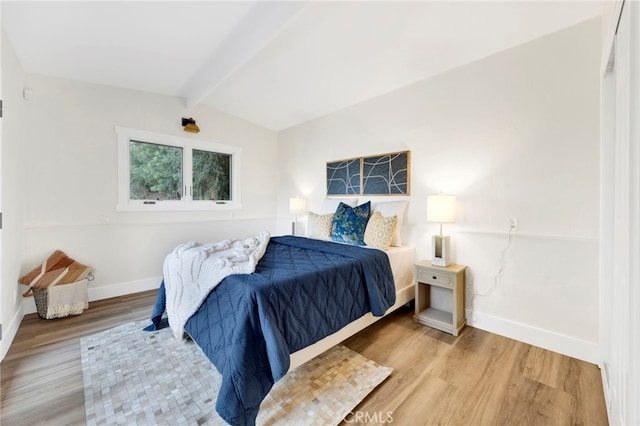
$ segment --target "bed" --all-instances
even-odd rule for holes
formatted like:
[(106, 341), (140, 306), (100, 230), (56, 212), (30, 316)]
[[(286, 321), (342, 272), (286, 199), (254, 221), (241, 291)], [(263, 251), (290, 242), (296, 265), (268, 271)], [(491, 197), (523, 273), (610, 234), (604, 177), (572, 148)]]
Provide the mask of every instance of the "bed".
[(184, 330), (198, 345), (222, 375), (222, 384), (215, 408), (224, 420), (233, 425), (254, 424), (260, 404), (275, 382), (290, 370), (300, 365), (354, 334), (413, 299), (414, 295), (413, 279), (414, 247), (392, 247), (386, 252), (369, 248), (293, 236), (272, 237), (253, 273), (227, 276), (205, 299), (195, 313), (186, 322)]
[[(414, 278), (415, 247), (411, 246), (400, 246), (398, 247), (390, 247), (386, 252), (389, 259), (394, 281), (395, 295), (396, 293), (395, 303), (386, 311), (385, 316), (393, 312), (402, 306), (414, 300), (415, 295)], [(382, 318), (369, 312), (358, 319), (346, 325), (340, 330), (309, 346), (291, 354), (290, 359), (290, 370), (292, 370), (317, 356), (332, 347), (350, 337), (374, 323)]]

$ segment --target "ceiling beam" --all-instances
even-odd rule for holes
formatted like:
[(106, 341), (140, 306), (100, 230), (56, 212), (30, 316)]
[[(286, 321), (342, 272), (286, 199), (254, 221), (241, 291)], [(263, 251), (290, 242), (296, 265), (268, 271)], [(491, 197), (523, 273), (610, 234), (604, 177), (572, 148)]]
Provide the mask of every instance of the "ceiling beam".
[(286, 26), (309, 2), (305, 1), (285, 2), (276, 3), (258, 1), (249, 11), (240, 23), (218, 47), (213, 52), (205, 63), (192, 77), (184, 87), (182, 91), (187, 109), (191, 109), (200, 103), (232, 74), (257, 54), (281, 32)]

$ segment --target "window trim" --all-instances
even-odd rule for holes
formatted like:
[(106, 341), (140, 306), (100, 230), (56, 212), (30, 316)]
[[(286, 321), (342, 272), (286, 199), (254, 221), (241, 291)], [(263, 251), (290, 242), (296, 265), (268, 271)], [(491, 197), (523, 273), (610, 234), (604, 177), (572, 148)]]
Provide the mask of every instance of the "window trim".
[[(191, 139), (116, 126), (117, 140), (117, 152), (118, 196), (116, 211), (122, 212), (167, 211), (197, 211), (210, 210), (214, 211), (237, 210), (242, 208), (240, 197), (241, 179), (241, 155), (243, 150), (239, 147), (202, 140)], [(192, 150), (195, 149), (231, 155), (231, 200), (223, 202), (208, 200), (193, 200), (189, 194), (183, 194), (182, 200), (167, 200), (157, 201), (153, 204), (144, 204), (144, 200), (130, 200), (130, 145), (131, 141), (150, 143), (178, 147), (183, 149), (183, 185), (192, 185)]]

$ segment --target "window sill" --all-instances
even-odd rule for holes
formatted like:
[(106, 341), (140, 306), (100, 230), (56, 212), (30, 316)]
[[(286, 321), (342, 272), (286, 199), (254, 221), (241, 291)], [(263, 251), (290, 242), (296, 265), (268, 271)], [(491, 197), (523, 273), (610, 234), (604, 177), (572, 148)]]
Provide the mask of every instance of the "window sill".
[(218, 211), (241, 210), (243, 206), (239, 203), (229, 202), (222, 203), (210, 202), (205, 202), (191, 203), (187, 205), (182, 203), (158, 202), (155, 204), (143, 204), (139, 203), (123, 204), (116, 204), (116, 212), (180, 212), (203, 211)]

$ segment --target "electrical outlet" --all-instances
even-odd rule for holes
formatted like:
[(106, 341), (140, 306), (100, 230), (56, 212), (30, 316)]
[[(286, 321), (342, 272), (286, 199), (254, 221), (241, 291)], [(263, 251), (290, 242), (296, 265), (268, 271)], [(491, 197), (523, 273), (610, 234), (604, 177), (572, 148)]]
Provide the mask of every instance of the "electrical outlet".
[(514, 232), (517, 231), (518, 227), (518, 219), (514, 217), (510, 218), (509, 219), (509, 230)]

